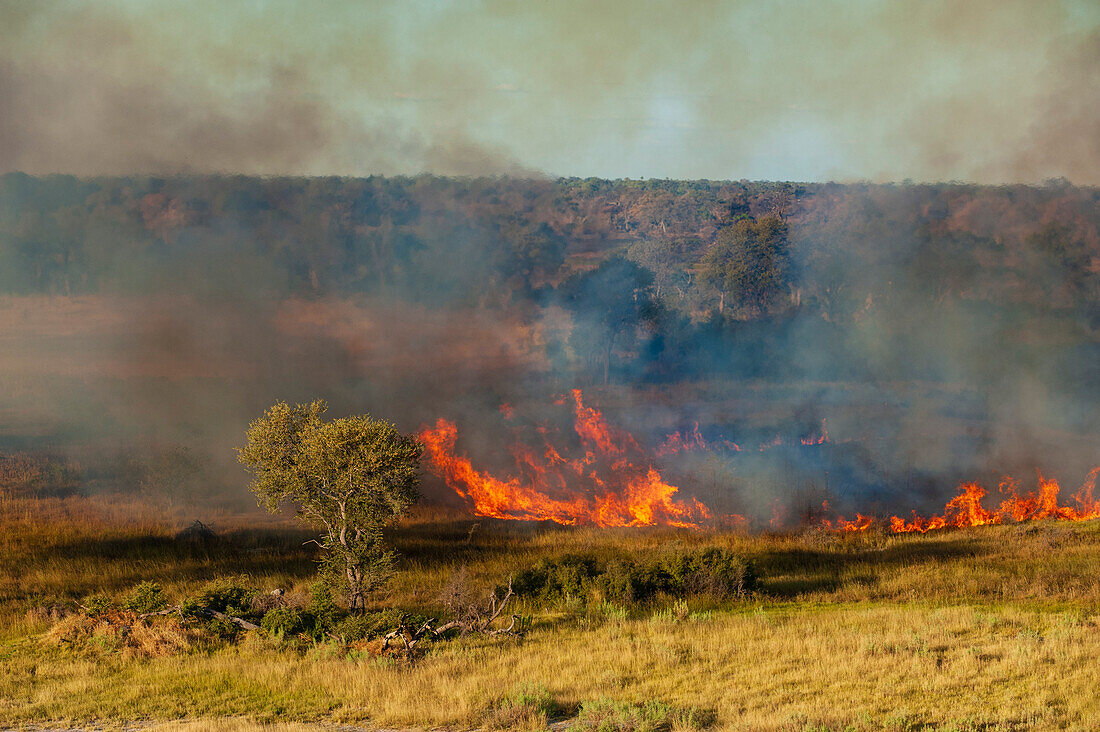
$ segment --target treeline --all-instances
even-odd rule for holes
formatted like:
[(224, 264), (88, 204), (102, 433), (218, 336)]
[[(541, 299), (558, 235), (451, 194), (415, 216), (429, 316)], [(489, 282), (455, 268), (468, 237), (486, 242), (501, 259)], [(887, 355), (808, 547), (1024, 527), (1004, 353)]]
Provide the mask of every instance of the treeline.
[[(844, 312), (843, 299), (867, 294), (858, 282), (873, 280), (880, 270), (900, 271), (930, 283), (929, 296), (1017, 300), (1045, 296), (1052, 306), (1070, 306), (1074, 293), (1092, 281), (1090, 267), (1100, 254), (1100, 190), (1053, 183), (1045, 186), (857, 185), (690, 181), (462, 179), (421, 176), (413, 178), (285, 178), (209, 177), (80, 179), (58, 175), (39, 178), (13, 173), (0, 177), (0, 288), (7, 292), (69, 293), (146, 291), (197, 286), (188, 275), (283, 293), (350, 293), (382, 291), (420, 299), (468, 300), (466, 285), (477, 282), (479, 294), (506, 304), (570, 273), (569, 255), (604, 254), (618, 247), (655, 273), (662, 295), (680, 299), (709, 249), (740, 219), (777, 217), (788, 225), (792, 276), (801, 298), (814, 298), (825, 313)], [(1044, 286), (1054, 268), (1062, 291), (1029, 292), (1029, 281)], [(713, 278), (706, 284), (717, 308), (720, 292)]]
[(647, 180), (396, 177), (347, 178), (149, 177), (79, 179), (67, 176), (32, 177), (15, 173), (0, 177), (0, 294), (181, 293), (216, 296), (362, 296), (394, 298), (431, 307), (480, 307), (529, 316), (550, 305), (570, 310), (575, 326), (568, 344), (550, 344), (550, 358), (581, 360), (599, 378), (632, 375), (667, 379), (717, 366), (747, 374), (791, 368), (790, 338), (816, 342), (817, 366), (831, 373), (863, 367), (845, 356), (861, 320), (907, 334), (907, 345), (893, 360), (916, 372), (929, 351), (914, 335), (947, 327), (961, 333), (1031, 328), (1043, 337), (1058, 331), (1062, 343), (1096, 344), (1100, 322), (1100, 190), (1054, 181), (1042, 186), (815, 184)]

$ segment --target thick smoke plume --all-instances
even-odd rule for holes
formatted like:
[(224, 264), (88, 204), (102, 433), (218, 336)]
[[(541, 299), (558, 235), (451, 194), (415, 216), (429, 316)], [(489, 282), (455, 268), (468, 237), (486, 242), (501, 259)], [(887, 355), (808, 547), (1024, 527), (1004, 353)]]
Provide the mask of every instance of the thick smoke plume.
[[(494, 179), (33, 178), (11, 174), (0, 179), (0, 373), (6, 388), (0, 404), (0, 452), (52, 456), (67, 466), (62, 483), (71, 489), (139, 491), (189, 506), (250, 502), (232, 452), (247, 424), (275, 400), (327, 399), (337, 414), (370, 412), (412, 433), (445, 421), (458, 427), (455, 449), (482, 472), (507, 479), (524, 444), (545, 454), (540, 435), (576, 431), (554, 399), (576, 389), (638, 448), (625, 483), (656, 470), (680, 501), (702, 501), (711, 514), (796, 524), (828, 504), (845, 515), (940, 509), (962, 480), (995, 486), (1006, 473), (1027, 484), (1035, 470), (1075, 487), (1097, 463), (1100, 432), (1100, 299), (1100, 227), (1096, 190), (1055, 183), (1044, 187), (898, 186)], [(778, 216), (789, 224), (789, 280), (766, 308), (719, 311), (719, 294), (700, 272), (708, 252), (738, 218)], [(470, 508), (445, 482), (428, 474), (429, 500)]]
[(256, 175), (493, 174), (544, 171), (556, 175), (813, 180), (972, 180), (985, 183), (1034, 182), (1063, 177), (1081, 184), (1100, 184), (1100, 94), (1094, 81), (1100, 67), (1100, 16), (1090, 0), (1038, 3), (1027, 0), (777, 3), (556, 2), (552, 3), (326, 3), (323, 9), (294, 3), (68, 2), (0, 3), (0, 171), (89, 175), (236, 173)]

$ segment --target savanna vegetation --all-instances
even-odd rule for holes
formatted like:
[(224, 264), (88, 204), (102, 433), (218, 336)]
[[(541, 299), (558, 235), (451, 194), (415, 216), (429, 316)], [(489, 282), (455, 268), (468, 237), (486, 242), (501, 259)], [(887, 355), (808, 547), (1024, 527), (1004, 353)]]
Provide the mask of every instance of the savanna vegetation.
[[(274, 178), (220, 177), (114, 178), (32, 177), (12, 172), (0, 178), (0, 293), (13, 295), (166, 294), (247, 299), (346, 297), (389, 300), (435, 308), (475, 308), (531, 320), (553, 306), (568, 309), (580, 327), (546, 349), (555, 366), (598, 381), (671, 381), (709, 376), (805, 376), (808, 366), (782, 348), (792, 334), (813, 331), (817, 353), (811, 373), (823, 379), (874, 376), (875, 366), (846, 358), (872, 328), (910, 335), (979, 321), (1017, 355), (1039, 344), (1052, 356), (1071, 358), (1067, 349), (1096, 348), (1100, 331), (1100, 225), (1097, 189), (1053, 181), (1043, 186), (820, 184), (714, 181), (565, 179), (553, 180), (414, 178)], [(935, 350), (902, 338), (902, 353), (888, 364), (893, 377), (947, 379), (955, 370)]]
[[(177, 532), (159, 516), (79, 498), (6, 500), (2, 538), (0, 724), (108, 725), (135, 720), (154, 728), (192, 729), (310, 729), (319, 724), (382, 727), (634, 729), (856, 730), (978, 730), (1091, 729), (1100, 724), (1094, 697), (1100, 598), (1100, 527), (1095, 523), (1034, 523), (906, 536), (822, 532), (756, 535), (665, 530), (601, 530), (508, 522), (452, 521), (425, 511), (385, 533), (400, 555), (392, 580), (368, 594), (363, 611), (351, 612), (317, 589), (317, 549), (307, 528), (212, 521), (213, 529)], [(509, 584), (515, 593), (505, 614), (518, 616), (521, 634), (448, 633), (425, 639), (412, 655), (382, 638), (397, 625), (452, 618)], [(253, 631), (188, 609), (211, 606), (261, 626)]]
[[(576, 387), (590, 385), (609, 409), (661, 404), (689, 421), (653, 432), (699, 429), (686, 405), (707, 404), (717, 424), (702, 424), (708, 442), (732, 447), (688, 456), (676, 483), (716, 509), (740, 491), (763, 506), (785, 489), (804, 490), (809, 509), (860, 490), (892, 512), (893, 489), (943, 505), (943, 476), (1006, 452), (1030, 462), (1055, 442), (1080, 461), (1092, 460), (1100, 399), (1100, 191), (1052, 181), (1042, 186), (805, 184), (701, 181), (198, 177), (77, 179), (0, 176), (0, 367), (10, 392), (0, 411), (0, 726), (134, 726), (161, 729), (466, 728), (615, 730), (716, 729), (815, 731), (1096, 729), (1100, 620), (1100, 526), (1095, 523), (1023, 523), (913, 535), (649, 529), (611, 530), (471, 519), (457, 505), (414, 508), (419, 445), (386, 422), (360, 417), (324, 418), (324, 404), (278, 405), (252, 424), (239, 456), (272, 518), (239, 512), (245, 481), (229, 463), (245, 422), (282, 394), (335, 394), (346, 411), (381, 402), (405, 430), (466, 404), (469, 421)], [(780, 472), (753, 448), (783, 431), (792, 468)], [(799, 440), (826, 430), (825, 411), (838, 438), (828, 461)], [(891, 413), (920, 417), (891, 432)]]

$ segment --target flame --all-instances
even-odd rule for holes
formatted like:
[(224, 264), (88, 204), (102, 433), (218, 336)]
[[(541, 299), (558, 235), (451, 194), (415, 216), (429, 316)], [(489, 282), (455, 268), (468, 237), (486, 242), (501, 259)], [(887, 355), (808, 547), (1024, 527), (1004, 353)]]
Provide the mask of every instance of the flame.
[(771, 441), (767, 443), (762, 443), (759, 445), (758, 452), (763, 452), (768, 450), (774, 447), (783, 446), (783, 437), (777, 434), (775, 438)]
[(711, 517), (708, 508), (695, 499), (677, 499), (678, 488), (666, 482), (650, 463), (632, 435), (608, 424), (599, 410), (585, 405), (580, 389), (572, 390), (574, 429), (581, 442), (584, 456), (568, 460), (551, 442), (546, 428), (537, 429), (544, 443), (541, 453), (520, 442), (512, 447), (516, 475), (504, 479), (473, 467), (470, 458), (455, 453), (458, 430), (455, 423), (440, 417), (434, 427), (422, 427), (418, 436), (424, 446), (429, 469), (442, 477), (448, 486), (470, 502), (478, 515), (505, 519), (550, 520), (564, 525), (593, 524), (603, 527), (647, 526), (660, 525), (695, 528)]
[(915, 515), (910, 521), (894, 516), (890, 518), (890, 528), (896, 533), (925, 532), (946, 527), (966, 527), (1044, 519), (1079, 521), (1100, 518), (1100, 501), (1093, 496), (1100, 467), (1091, 470), (1082, 488), (1072, 496), (1075, 506), (1063, 506), (1059, 504), (1060, 484), (1038, 473), (1038, 490), (1020, 496), (1018, 482), (1011, 478), (1003, 478), (998, 489), (1006, 497), (995, 510), (986, 510), (981, 502), (988, 492), (978, 483), (965, 483), (960, 486), (960, 493), (946, 504), (944, 514), (925, 518)]
[[(857, 512), (855, 520), (847, 520), (842, 516), (838, 516), (834, 521), (827, 518), (821, 518), (821, 524), (824, 528), (844, 532), (865, 532), (870, 528), (873, 522), (873, 517), (863, 515)], [(827, 500), (822, 502), (822, 512), (826, 514), (830, 513), (831, 509)]]
[[(698, 422), (694, 422), (691, 433), (682, 434), (679, 430), (668, 436), (665, 442), (655, 450), (655, 455), (660, 456), (679, 453), (683, 451), (706, 450), (707, 444), (700, 431)], [(738, 452), (740, 448), (735, 445), (735, 448)]]
[(827, 529), (831, 529), (842, 532), (864, 532), (868, 530), (873, 523), (873, 517), (863, 515), (857, 512), (855, 520), (847, 520), (842, 516), (838, 516), (834, 521), (826, 518), (821, 520), (822, 525)]
[(829, 436), (825, 418), (823, 417), (822, 422), (821, 430), (819, 434), (801, 438), (801, 444), (807, 446), (820, 445), (829, 441)]
[[(558, 405), (572, 404), (573, 429), (580, 441), (578, 456), (562, 455), (546, 427), (535, 428), (543, 444), (537, 449), (521, 441), (510, 447), (515, 469), (504, 478), (474, 467), (469, 458), (454, 451), (459, 431), (455, 423), (441, 417), (433, 427), (423, 426), (419, 432), (429, 469), (443, 478), (447, 485), (468, 501), (478, 515), (504, 519), (549, 520), (566, 525), (591, 524), (603, 527), (671, 526), (699, 528), (703, 522), (744, 528), (749, 522), (740, 514), (714, 518), (707, 507), (693, 498), (678, 497), (678, 488), (664, 480), (650, 458), (709, 448), (697, 424), (689, 431), (673, 433), (650, 455), (629, 432), (608, 424), (601, 411), (585, 404), (581, 390), (576, 389), (554, 401)], [(1060, 484), (1038, 472), (1037, 489), (1023, 494), (1017, 480), (1005, 476), (998, 485), (1002, 499), (996, 508), (986, 508), (987, 489), (977, 482), (961, 483), (958, 494), (946, 503), (942, 515), (888, 518), (889, 529), (895, 533), (926, 532), (949, 527), (966, 527), (1044, 519), (1081, 521), (1100, 518), (1100, 501), (1095, 493), (1100, 467), (1095, 467), (1068, 506), (1059, 504)], [(840, 515), (820, 519), (820, 526), (841, 532), (867, 532), (877, 520), (858, 511), (851, 520)], [(831, 440), (823, 418), (820, 432), (800, 439), (803, 446), (821, 445)], [(786, 524), (787, 510), (776, 500), (769, 523), (777, 528)], [(499, 410), (509, 422), (516, 416), (512, 406), (504, 403)], [(759, 445), (761, 452), (784, 443), (779, 435), (772, 442)], [(738, 452), (741, 447), (724, 439), (719, 444)], [(832, 514), (827, 502), (822, 504), (823, 514)]]

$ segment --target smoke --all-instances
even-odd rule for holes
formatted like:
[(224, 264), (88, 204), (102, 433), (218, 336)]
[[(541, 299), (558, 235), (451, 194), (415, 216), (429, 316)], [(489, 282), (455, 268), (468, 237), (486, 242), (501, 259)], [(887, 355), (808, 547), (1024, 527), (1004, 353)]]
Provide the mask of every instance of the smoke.
[[(7, 26), (7, 35), (26, 34), (6, 46), (9, 54), (0, 55), (0, 170), (91, 175), (213, 172), (324, 175), (431, 171), (451, 175), (523, 173), (524, 168), (493, 149), (470, 138), (461, 127), (433, 131), (430, 136), (388, 113), (370, 116), (343, 106), (316, 83), (323, 71), (273, 57), (264, 60), (224, 57), (227, 68), (214, 71), (195, 58), (201, 50), (189, 48), (191, 58), (166, 56), (165, 49), (150, 49), (150, 29), (126, 13), (79, 5), (43, 4), (42, 10)], [(222, 85), (230, 65), (246, 78)], [(23, 45), (38, 34), (46, 49)]]
[(686, 7), (653, 2), (440, 4), (333, 2), (321, 9), (285, 3), (170, 2), (153, 4), (64, 2), (0, 4), (0, 171), (92, 175), (232, 172), (257, 175), (534, 174), (696, 178), (1032, 181), (1061, 176), (1086, 185), (1098, 183), (1097, 75), (1100, 21), (1094, 3), (987, 0), (968, 2), (693, 3)]
[[(86, 180), (9, 175), (0, 180), (0, 376), (0, 450), (62, 453), (80, 466), (88, 490), (120, 488), (174, 496), (197, 507), (217, 500), (249, 504), (233, 454), (248, 422), (277, 400), (327, 399), (334, 415), (368, 412), (411, 432), (444, 418), (458, 425), (458, 449), (480, 470), (507, 477), (520, 424), (538, 451), (541, 426), (569, 436), (571, 413), (553, 402), (574, 388), (653, 455), (663, 480), (712, 509), (767, 519), (778, 506), (791, 522), (826, 501), (847, 514), (938, 508), (960, 480), (995, 482), (1005, 472), (1025, 480), (1035, 468), (1071, 484), (1095, 465), (1100, 425), (1096, 297), (1100, 239), (1094, 190), (1063, 185), (1034, 187), (789, 185), (504, 180), (388, 179), (127, 178)], [(731, 319), (716, 316), (717, 298), (694, 268), (722, 225), (740, 214), (781, 213), (789, 223), (793, 280), (776, 313)], [(579, 281), (613, 251), (634, 258), (655, 276), (616, 260), (615, 277)], [(430, 478), (425, 486), (431, 500), (454, 500), (454, 493)], [(675, 432), (692, 436), (692, 448), (661, 451)], [(603, 384), (609, 335), (614, 332), (607, 384)]]

